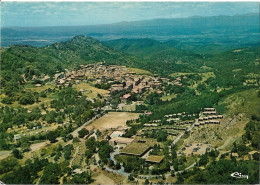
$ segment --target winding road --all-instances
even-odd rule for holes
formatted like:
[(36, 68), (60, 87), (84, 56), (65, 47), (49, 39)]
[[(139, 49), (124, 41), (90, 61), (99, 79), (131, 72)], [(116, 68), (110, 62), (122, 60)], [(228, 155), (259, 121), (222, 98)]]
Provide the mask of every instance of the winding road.
[[(106, 166), (104, 166), (105, 170), (107, 170), (107, 171), (123, 175), (124, 176), (130, 176), (130, 173), (128, 173), (124, 171), (124, 168), (121, 164), (121, 168), (118, 170), (113, 169)], [(110, 160), (112, 160), (116, 165), (117, 161), (115, 159), (115, 155), (117, 155), (121, 152), (119, 151), (121, 150), (117, 149), (115, 151), (110, 154)], [(154, 178), (159, 175), (138, 175), (139, 178)], [(176, 144), (181, 138), (185, 133), (184, 132), (182, 133), (173, 141), (172, 145)], [(195, 125), (198, 121), (198, 119), (195, 120), (195, 121), (187, 131), (191, 131), (194, 127)], [(195, 166), (196, 162), (193, 163), (193, 164), (186, 168), (184, 169), (187, 170)], [(163, 174), (167, 177), (171, 175), (171, 173), (165, 173), (167, 174)], [(184, 171), (178, 171), (174, 173), (176, 174), (175, 175), (179, 174), (177, 173), (181, 173)]]

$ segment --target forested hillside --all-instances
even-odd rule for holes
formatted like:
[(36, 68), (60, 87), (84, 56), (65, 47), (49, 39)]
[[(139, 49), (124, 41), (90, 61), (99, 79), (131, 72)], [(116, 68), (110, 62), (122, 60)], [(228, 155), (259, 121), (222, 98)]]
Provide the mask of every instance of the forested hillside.
[[(242, 78), (244, 74), (251, 72), (256, 72), (257, 68), (254, 67), (258, 65), (257, 57), (259, 54), (259, 47), (245, 48), (235, 50), (231, 50), (223, 52), (216, 54), (207, 55), (203, 54), (196, 54), (178, 48), (172, 43), (176, 43), (175, 41), (163, 42), (156, 41), (151, 39), (118, 39), (104, 42), (104, 44), (118, 50), (122, 51), (151, 62), (154, 65), (149, 67), (157, 69), (157, 73), (166, 74), (177, 72), (204, 72), (213, 71), (217, 73), (217, 74), (221, 74), (224, 79), (228, 81), (229, 78), (224, 78), (228, 75), (233, 76), (236, 74), (236, 79)], [(246, 69), (242, 67), (246, 65)], [(209, 48), (205, 48), (206, 51)]]
[(1, 53), (2, 65), (2, 70), (15, 70), (21, 73), (25, 72), (29, 75), (36, 75), (38, 76), (42, 73), (52, 75), (56, 73), (56, 71), (61, 71), (68, 67), (75, 67), (80, 64), (84, 64), (96, 62), (101, 62), (105, 61), (109, 64), (124, 64), (133, 65), (135, 62), (135, 58), (126, 55), (120, 52), (114, 50), (103, 45), (98, 41), (89, 37), (83, 36), (77, 36), (72, 39), (68, 41), (54, 44), (45, 47), (39, 48), (30, 46), (18, 45), (11, 46), (11, 47), (2, 49)]
[[(132, 184), (134, 178), (133, 173), (140, 175), (157, 175), (164, 182), (185, 183), (255, 183), (258, 179), (257, 156), (253, 155), (248, 161), (243, 159), (253, 150), (257, 150), (257, 125), (259, 118), (256, 114), (257, 104), (259, 97), (259, 47), (237, 49), (210, 55), (196, 54), (176, 47), (173, 43), (156, 41), (149, 39), (122, 39), (102, 43), (95, 39), (85, 36), (75, 36), (73, 39), (43, 47), (37, 47), (17, 45), (1, 49), (1, 58), (0, 131), (0, 148), (3, 152), (6, 159), (0, 161), (2, 165), (0, 179), (6, 183), (38, 183), (57, 184), (62, 178), (64, 183), (93, 183), (93, 174), (84, 172), (80, 175), (73, 176), (72, 170), (86, 164), (102, 173), (107, 172), (104, 167), (116, 170), (120, 169), (120, 163), (114, 164), (108, 158), (115, 148), (108, 144), (110, 130), (103, 131), (98, 129), (94, 132), (98, 139), (84, 137), (92, 132), (80, 126), (111, 111), (118, 113), (141, 114), (137, 120), (128, 119), (124, 124), (128, 126), (123, 137), (134, 137), (149, 123), (160, 122), (152, 132), (145, 132), (140, 139), (148, 139), (154, 143), (152, 151), (153, 155), (163, 155), (164, 161), (151, 169), (143, 169), (145, 162), (137, 157), (125, 156), (121, 159), (118, 155), (116, 160), (124, 160), (123, 165), (127, 173), (131, 173), (127, 178)], [(222, 115), (221, 124), (207, 125), (203, 127), (195, 127), (189, 135), (187, 130), (182, 130), (183, 134), (176, 142), (177, 135), (172, 136), (160, 128), (166, 126), (171, 128), (175, 122), (168, 122), (165, 116), (183, 114), (177, 123), (198, 118), (202, 110), (210, 106)], [(212, 150), (199, 156), (193, 155), (179, 155), (188, 137), (193, 138), (209, 142), (212, 146)], [(32, 161), (25, 160), (30, 155), (39, 152), (32, 147), (39, 142), (44, 144), (49, 143), (40, 151), (39, 156)], [(238, 180), (231, 178), (229, 174), (237, 170), (254, 178)], [(145, 91), (132, 91), (136, 83), (148, 86)], [(231, 147), (233, 139), (228, 141), (229, 137), (236, 138), (233, 147), (224, 152), (220, 149), (227, 144)], [(212, 126), (216, 128), (213, 139), (205, 129)], [(231, 157), (232, 152), (237, 153), (241, 156), (240, 160)], [(229, 119), (234, 121), (236, 125), (225, 127), (225, 123), (230, 123)], [(106, 128), (112, 126), (114, 121), (107, 119)], [(131, 108), (123, 110), (118, 107), (122, 104)], [(100, 162), (93, 159), (94, 153), (100, 157)], [(176, 124), (174, 129), (180, 130), (185, 127)], [(130, 81), (131, 87), (123, 88)], [(184, 170), (194, 162), (190, 170)], [(232, 131), (233, 136), (225, 134)], [(176, 140), (174, 147), (169, 146)], [(164, 145), (163, 150), (157, 143)], [(85, 75), (81, 75), (81, 71), (85, 71)], [(73, 166), (74, 158), (78, 158)], [(202, 132), (195, 129), (203, 128)], [(164, 174), (168, 176), (166, 181)], [(137, 149), (140, 144), (138, 140)], [(183, 170), (181, 174), (177, 173)]]
[[(259, 53), (259, 48), (239, 49), (211, 56), (195, 54), (181, 50), (167, 44), (149, 39), (140, 39), (134, 40), (122, 39), (104, 43), (110, 47), (105, 46), (98, 41), (90, 37), (82, 36), (77, 36), (68, 41), (54, 44), (44, 47), (39, 48), (30, 46), (16, 45), (1, 50), (1, 60), (2, 73), (1, 77), (2, 87), (0, 88), (5, 88), (7, 83), (12, 82), (16, 90), (19, 86), (14, 84), (23, 84), (24, 80), (30, 80), (34, 77), (39, 77), (45, 75), (52, 77), (55, 73), (63, 71), (67, 68), (75, 68), (81, 64), (85, 64), (99, 62), (106, 62), (106, 64), (114, 64), (143, 69), (163, 76), (167, 76), (173, 73), (180, 72), (190, 73), (199, 72), (214, 72), (217, 77), (207, 79), (208, 85), (215, 89), (221, 87), (227, 87), (241, 85), (251, 75), (248, 73), (256, 73), (259, 62), (257, 58)], [(24, 79), (20, 76), (24, 74)]]

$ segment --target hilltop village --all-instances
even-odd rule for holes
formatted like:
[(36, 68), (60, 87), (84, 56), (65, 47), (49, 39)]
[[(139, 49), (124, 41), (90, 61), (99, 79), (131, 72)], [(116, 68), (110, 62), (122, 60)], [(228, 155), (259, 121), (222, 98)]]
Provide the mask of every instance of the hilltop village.
[[(41, 78), (42, 84), (35, 84), (31, 89), (42, 94), (38, 102), (43, 102), (39, 108), (29, 107), (22, 109), (30, 119), (7, 130), (12, 138), (9, 144), (22, 147), (17, 150), (18, 154), (8, 152), (2, 155), (3, 160), (15, 154), (16, 158), (29, 159), (36, 156), (40, 159), (54, 165), (63, 165), (61, 172), (54, 172), (56, 177), (49, 177), (49, 172), (44, 170), (43, 175), (35, 177), (32, 183), (43, 182), (69, 183), (82, 182), (104, 184), (103, 177), (109, 177), (110, 181), (117, 184), (140, 183), (176, 182), (176, 178), (186, 170), (196, 168), (203, 168), (207, 165), (208, 161), (216, 158), (229, 156), (241, 159), (239, 153), (230, 151), (220, 154), (221, 146), (225, 144), (218, 131), (229, 127), (228, 117), (219, 113), (215, 107), (201, 107), (195, 111), (185, 111), (184, 107), (181, 112), (167, 114), (166, 111), (158, 117), (150, 108), (154, 103), (167, 102), (183, 94), (185, 88), (190, 89), (194, 87), (187, 87), (192, 77), (186, 74), (168, 78), (164, 78), (146, 71), (114, 65), (108, 65), (102, 63), (81, 65), (76, 69), (55, 74), (52, 81), (47, 77)], [(247, 153), (252, 157), (257, 152), (253, 150)], [(200, 93), (197, 89), (192, 96)], [(35, 115), (35, 121), (29, 117)], [(211, 132), (212, 136), (203, 136)]]
[[(179, 77), (172, 81), (167, 78), (160, 77), (156, 75), (143, 74), (137, 73), (124, 66), (110, 65), (104, 65), (104, 63), (98, 63), (96, 64), (80, 65), (80, 69), (56, 74), (54, 79), (57, 87), (65, 86), (66, 88), (70, 84), (79, 84), (83, 82), (90, 83), (94, 85), (95, 87), (108, 90), (108, 93), (103, 94), (102, 98), (107, 99), (113, 95), (120, 94), (119, 101), (116, 107), (117, 110), (131, 110), (135, 110), (135, 105), (142, 105), (147, 95), (153, 92), (159, 94), (163, 94), (163, 84), (172, 85), (182, 86), (181, 82), (181, 78)], [(78, 90), (84, 94), (87, 90), (82, 88)], [(131, 108), (125, 105), (132, 101)], [(107, 109), (112, 109), (110, 103)]]
[[(186, 138), (193, 128), (209, 125), (219, 125), (223, 116), (218, 114), (215, 108), (203, 108), (199, 114), (191, 114), (184, 112), (173, 114), (164, 115), (161, 119), (153, 120), (142, 124), (143, 126), (132, 134), (130, 133), (134, 125), (140, 124), (139, 116), (144, 115), (148, 116), (153, 114), (152, 112), (142, 111), (133, 119), (129, 119), (126, 121), (122, 121), (117, 125), (112, 123), (120, 118), (120, 111), (126, 111), (123, 108), (129, 105), (145, 105), (145, 99), (149, 94), (154, 93), (160, 95), (164, 94), (164, 85), (173, 85), (182, 87), (181, 77), (177, 77), (173, 80), (155, 75), (143, 74), (137, 74), (124, 66), (108, 65), (104, 65), (104, 63), (98, 63), (96, 64), (82, 65), (76, 70), (60, 73), (55, 75), (54, 80), (56, 87), (68, 87), (72, 85), (79, 85), (83, 83), (90, 83), (96, 87), (108, 90), (100, 98), (106, 102), (102, 110), (107, 111), (119, 111), (118, 113), (114, 112), (109, 112), (92, 124), (91, 123), (80, 131), (88, 133), (84, 137), (82, 142), (89, 138), (95, 138), (95, 140), (107, 140), (112, 149), (109, 155), (108, 166), (101, 164), (97, 164), (96, 161), (100, 161), (100, 157), (92, 151), (93, 155), (87, 165), (87, 169), (95, 170), (101, 165), (102, 169), (115, 174), (131, 177), (135, 169), (129, 166), (133, 156), (137, 161), (141, 159), (143, 165), (149, 167), (147, 172), (138, 172), (136, 178), (147, 179), (155, 179), (159, 176), (155, 175), (164, 171), (167, 175), (167, 172), (174, 174), (174, 168), (178, 169), (178, 165), (170, 164), (166, 165), (169, 161), (173, 161), (169, 155), (175, 151), (181, 156), (189, 157), (195, 155), (202, 155), (212, 150), (211, 144), (205, 142), (191, 143), (183, 147), (178, 150), (174, 145), (183, 137)], [(74, 174), (82, 174), (85, 170), (81, 162), (84, 157), (84, 150), (88, 150), (83, 143), (77, 150), (78, 152), (71, 165), (75, 167)], [(116, 97), (120, 93), (119, 101), (114, 110), (111, 106), (110, 99)], [(140, 96), (139, 101), (132, 101), (132, 97), (136, 95)], [(80, 87), (79, 92), (83, 94), (88, 90)], [(161, 142), (168, 140), (173, 142), (166, 145)], [(127, 111), (136, 112), (136, 108), (127, 110)], [(155, 174), (149, 176), (147, 173)], [(105, 119), (106, 115), (109, 118)]]
[[(0, 87), (0, 184), (85, 184), (104, 185), (211, 184), (259, 184), (259, 149), (260, 127), (259, 104), (260, 100), (259, 49), (259, 12), (258, 4), (243, 5), (247, 10), (247, 14), (231, 15), (238, 6), (229, 4), (223, 7), (232, 10), (227, 16), (221, 15), (203, 17), (197, 16), (180, 19), (168, 19), (166, 13), (165, 18), (131, 22), (121, 22), (109, 25), (101, 25), (41, 27), (2, 27), (1, 31), (3, 38), (0, 50), (1, 62)], [(92, 12), (86, 11), (86, 6), (80, 3), (76, 12), (73, 5), (65, 3), (66, 14), (70, 14), (69, 8), (73, 8), (73, 15), (79, 13), (78, 21), (85, 22), (90, 20), (83, 20), (85, 15)], [(113, 12), (98, 11), (98, 7), (91, 2), (91, 7), (95, 6), (93, 23), (100, 12), (109, 14)], [(12, 7), (17, 9), (21, 5), (20, 15), (24, 8), (31, 8), (20, 3), (15, 6), (11, 3)], [(45, 22), (49, 24), (56, 17), (45, 15)], [(44, 3), (39, 6), (40, 10), (47, 8), (56, 8)], [(121, 4), (114, 2), (108, 9)], [(151, 5), (163, 11), (163, 6)], [(198, 5), (202, 12), (207, 6)], [(22, 24), (21, 20), (17, 16), (16, 23)], [(31, 24), (28, 16), (26, 24)], [(63, 22), (70, 25), (71, 20)], [(254, 14), (253, 5), (258, 13)], [(38, 6), (33, 3), (33, 10)], [(192, 14), (188, 5), (187, 11)], [(25, 11), (30, 15), (34, 15), (29, 11)], [(139, 3), (135, 10), (140, 9)]]
[[(152, 91), (156, 89), (160, 89), (162, 84), (163, 83), (172, 84), (176, 84), (181, 86), (180, 79), (181, 78), (177, 78), (175, 82), (170, 82), (170, 80), (166, 78), (156, 77), (156, 75), (152, 76), (144, 75), (139, 75), (134, 72), (130, 71), (129, 69), (124, 66), (108, 65), (102, 65), (102, 63), (98, 63), (96, 64), (80, 65), (80, 69), (73, 71), (64, 73), (56, 74), (55, 76), (56, 86), (67, 86), (71, 83), (80, 83), (83, 79), (94, 83), (95, 84), (108, 84), (111, 86), (108, 90), (112, 93), (119, 92), (125, 90), (130, 90), (129, 93), (143, 93), (148, 91)], [(131, 94), (126, 94), (120, 98), (125, 101), (130, 98)], [(162, 93), (162, 91), (158, 90), (157, 93)], [(83, 89), (80, 91), (84, 91)]]

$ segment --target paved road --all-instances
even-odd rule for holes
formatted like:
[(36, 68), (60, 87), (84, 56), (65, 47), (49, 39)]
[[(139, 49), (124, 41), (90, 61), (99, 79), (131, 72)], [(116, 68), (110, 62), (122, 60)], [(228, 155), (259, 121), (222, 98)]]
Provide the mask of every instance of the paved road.
[[(124, 171), (124, 168), (121, 164), (121, 168), (119, 170), (115, 170), (110, 168), (106, 166), (103, 167), (106, 169), (106, 170), (111, 172), (120, 174), (124, 176), (130, 176), (130, 173), (128, 173)], [(117, 148), (115, 151), (110, 154), (110, 158), (114, 163), (115, 165), (117, 162), (114, 157), (114, 156), (119, 154), (120, 152), (119, 148), (118, 150)]]
[[(106, 166), (104, 166), (105, 170), (115, 173), (120, 174), (124, 176), (128, 176), (131, 174), (129, 173), (128, 173), (124, 171), (124, 167), (122, 165), (120, 170), (115, 170), (110, 168)], [(120, 153), (119, 151), (121, 150), (118, 149), (116, 150), (110, 154), (110, 159), (116, 164), (117, 162), (114, 157), (116, 155)], [(139, 178), (154, 178), (160, 175), (138, 175)], [(195, 166), (196, 162), (193, 163), (193, 164), (186, 168), (184, 169), (187, 170)], [(171, 175), (171, 173), (167, 173), (163, 175), (165, 175), (165, 177), (167, 177)], [(181, 173), (184, 171), (178, 171), (174, 173), (176, 174), (175, 175), (179, 174), (177, 173)]]
[(117, 148), (115, 151), (110, 154), (110, 158), (116, 165), (117, 162), (114, 157), (114, 156), (119, 154), (120, 152), (119, 148), (118, 150)]
[(197, 122), (198, 124), (198, 119), (195, 120), (195, 121), (187, 131), (191, 131), (194, 127)]
[[(128, 173), (124, 171), (124, 167), (122, 165), (120, 170), (115, 170), (110, 168), (106, 166), (104, 166), (105, 170), (115, 173), (117, 173), (125, 176), (129, 176), (131, 174), (129, 173)], [(120, 151), (121, 150), (117, 149), (115, 151), (110, 154), (110, 158), (114, 163), (115, 165), (117, 162), (114, 157), (116, 155), (120, 153)], [(149, 178), (153, 177), (154, 178), (159, 175), (138, 175), (139, 178)], [(184, 134), (185, 133), (181, 133), (173, 142), (173, 144), (176, 144), (179, 140)], [(194, 127), (195, 125), (198, 121), (199, 120), (195, 120), (195, 121), (187, 131), (191, 131)], [(193, 166), (197, 163), (196, 162), (194, 163), (185, 169), (186, 170), (191, 169), (189, 168), (195, 167)], [(174, 173), (176, 174), (184, 172), (182, 171), (178, 171), (176, 172)], [(171, 175), (172, 174), (168, 173), (164, 175), (166, 176), (166, 177)]]
[(81, 126), (76, 129), (71, 133), (73, 136), (74, 137), (78, 137), (78, 131), (79, 131), (83, 128), (85, 127), (91, 123), (96, 119), (100, 117), (102, 114), (104, 112), (101, 112), (101, 114), (99, 114), (94, 117), (90, 120), (85, 123)]
[(122, 165), (120, 170), (115, 170), (110, 168), (106, 166), (104, 166), (105, 170), (109, 171), (110, 172), (116, 173), (124, 176), (130, 176), (130, 173), (124, 172), (124, 167), (123, 169)]
[[(184, 132), (182, 133), (173, 141), (172, 145), (176, 144), (181, 138), (185, 133)], [(198, 120), (197, 118), (193, 124), (192, 124), (190, 128), (187, 129), (188, 132), (192, 130), (197, 122), (198, 122)]]

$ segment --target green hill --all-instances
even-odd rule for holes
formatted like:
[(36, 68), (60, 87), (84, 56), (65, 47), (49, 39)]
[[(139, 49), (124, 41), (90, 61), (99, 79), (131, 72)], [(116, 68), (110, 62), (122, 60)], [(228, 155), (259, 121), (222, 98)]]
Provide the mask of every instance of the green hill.
[(31, 77), (34, 75), (40, 76), (43, 72), (45, 74), (54, 75), (58, 71), (62, 71), (66, 68), (70, 68), (78, 66), (80, 64), (85, 64), (104, 61), (108, 64), (115, 64), (133, 66), (136, 62), (136, 58), (132, 57), (128, 55), (117, 51), (101, 44), (99, 41), (87, 36), (77, 36), (72, 39), (68, 41), (64, 42), (57, 43), (44, 47), (39, 48), (37, 47), (19, 45), (15, 45), (8, 48), (4, 48), (1, 52), (2, 66), (1, 66), (3, 71), (15, 71), (21, 74), (26, 73)]
[(152, 64), (155, 71), (160, 74), (168, 75), (170, 71), (174, 72), (178, 71), (185, 72), (201, 72), (200, 68), (203, 64), (203, 55), (196, 54), (186, 51), (170, 46), (166, 43), (157, 41), (150, 39), (118, 39), (120, 40), (115, 40), (104, 42), (104, 44), (120, 51), (128, 53), (137, 57), (141, 57), (142, 59), (147, 60)]

